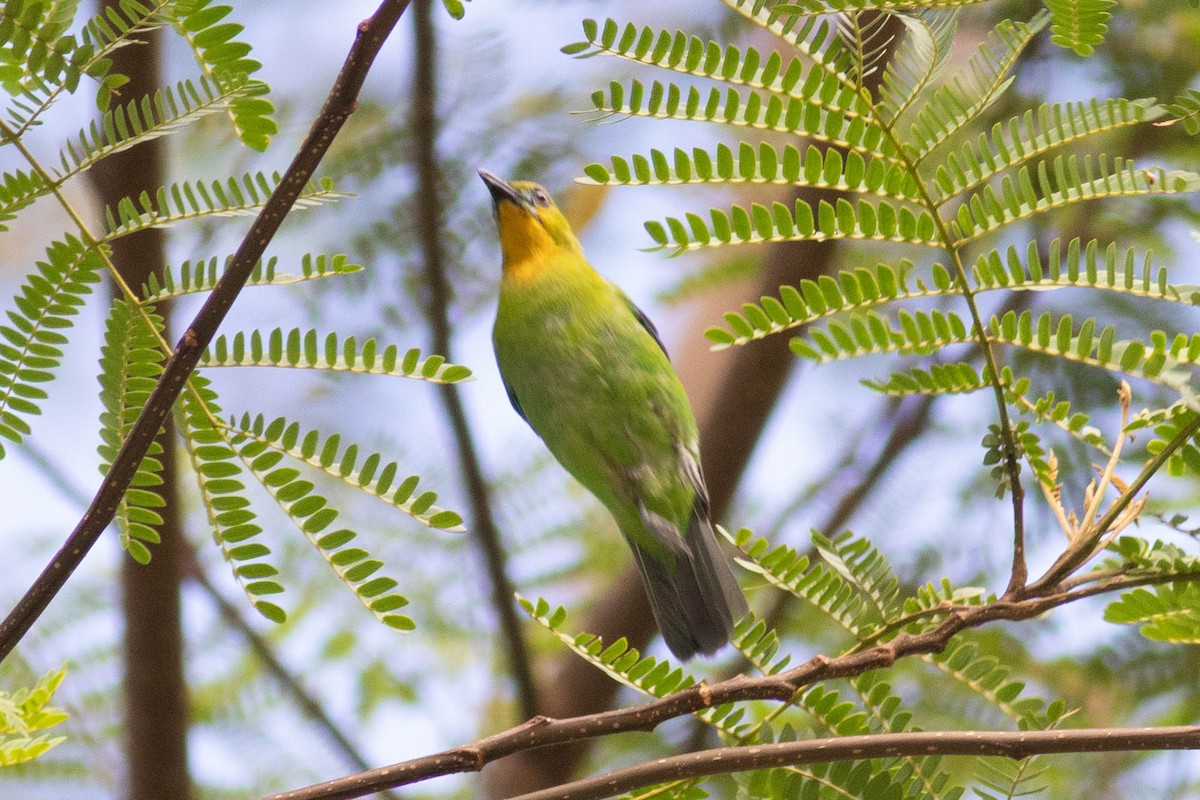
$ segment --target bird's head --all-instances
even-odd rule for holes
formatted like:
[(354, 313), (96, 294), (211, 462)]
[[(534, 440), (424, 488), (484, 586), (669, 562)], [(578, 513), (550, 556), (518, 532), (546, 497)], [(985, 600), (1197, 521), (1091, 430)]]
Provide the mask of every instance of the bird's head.
[(581, 248), (566, 218), (542, 186), (528, 181), (505, 181), (481, 168), (478, 173), (487, 186), (492, 198), (502, 252), (505, 271), (513, 274), (535, 272), (548, 265), (553, 256), (567, 252), (580, 253)]

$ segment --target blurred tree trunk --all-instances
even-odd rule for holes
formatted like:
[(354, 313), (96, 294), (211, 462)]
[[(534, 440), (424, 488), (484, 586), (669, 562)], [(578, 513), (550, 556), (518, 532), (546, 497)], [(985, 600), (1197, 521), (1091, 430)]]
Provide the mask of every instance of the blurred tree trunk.
[[(124, 629), (124, 697), (128, 800), (188, 800), (191, 792), (187, 761), (188, 710), (180, 606), (183, 542), (178, 509), (177, 472), (175, 468), (173, 438), (169, 423), (161, 435), (164, 484), (156, 489), (165, 502), (160, 544), (151, 546), (152, 561), (143, 567), (124, 554), (121, 560)], [(165, 183), (165, 138), (147, 141), (105, 159), (90, 173), (102, 205), (114, 207), (120, 198), (153, 191)], [(161, 31), (152, 31), (139, 36), (144, 43), (119, 48), (113, 53), (114, 71), (128, 75), (131, 82), (121, 89), (119, 102), (125, 103), (150, 94), (160, 87)], [(152, 273), (160, 274), (166, 259), (164, 230), (150, 229), (117, 240), (112, 247), (112, 260), (127, 283), (138, 292)], [(159, 304), (157, 311), (169, 321), (168, 308)], [(104, 0), (103, 7), (117, 7), (118, 0)]]

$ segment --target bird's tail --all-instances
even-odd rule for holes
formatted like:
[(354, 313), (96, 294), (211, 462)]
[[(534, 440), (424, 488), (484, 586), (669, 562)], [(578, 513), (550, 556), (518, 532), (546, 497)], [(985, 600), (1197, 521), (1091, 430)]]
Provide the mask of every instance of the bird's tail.
[[(653, 557), (631, 541), (636, 562), (656, 620), (666, 643), (673, 654), (684, 661), (699, 653), (712, 653), (731, 639), (735, 621), (749, 612), (746, 600), (733, 575), (728, 557), (722, 552), (705, 507), (699, 502), (691, 517), (689, 529), (683, 539), (684, 547), (672, 548), (675, 562), (673, 566)], [(658, 536), (659, 541), (680, 541), (677, 533), (670, 537)], [(648, 516), (655, 516), (658, 523), (667, 523), (660, 516), (643, 514), (643, 521), (650, 523)]]

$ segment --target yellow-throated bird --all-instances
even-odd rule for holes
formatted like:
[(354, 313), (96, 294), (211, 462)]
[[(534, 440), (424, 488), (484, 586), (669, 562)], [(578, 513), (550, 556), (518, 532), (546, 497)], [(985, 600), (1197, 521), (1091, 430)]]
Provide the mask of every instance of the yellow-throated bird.
[(660, 631), (671, 651), (681, 659), (715, 651), (730, 639), (735, 619), (745, 614), (748, 607), (713, 531), (699, 456), (697, 426), (684, 391), (650, 320), (614, 285), (590, 267), (568, 223), (542, 186), (522, 181), (507, 182), (484, 170), (479, 171), (493, 198), (503, 260), (498, 309), (493, 338), (497, 361), (512, 405), (542, 439), (559, 462), (609, 509), (632, 549)]

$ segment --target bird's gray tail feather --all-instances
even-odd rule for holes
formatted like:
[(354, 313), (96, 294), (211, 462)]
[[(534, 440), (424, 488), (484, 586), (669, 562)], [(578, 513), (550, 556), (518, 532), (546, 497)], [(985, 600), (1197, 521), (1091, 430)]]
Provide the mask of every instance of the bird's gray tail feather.
[[(670, 548), (675, 557), (673, 566), (653, 557), (631, 542), (635, 557), (657, 623), (671, 652), (683, 661), (699, 653), (712, 653), (731, 639), (734, 623), (749, 611), (744, 596), (734, 577), (728, 557), (721, 551), (717, 536), (708, 518), (706, 504), (698, 502), (690, 521), (689, 530), (681, 542), (678, 535), (655, 537), (664, 542), (674, 541), (683, 546)], [(667, 522), (656, 515), (643, 513), (643, 522), (651, 523), (650, 516), (663, 525)]]

